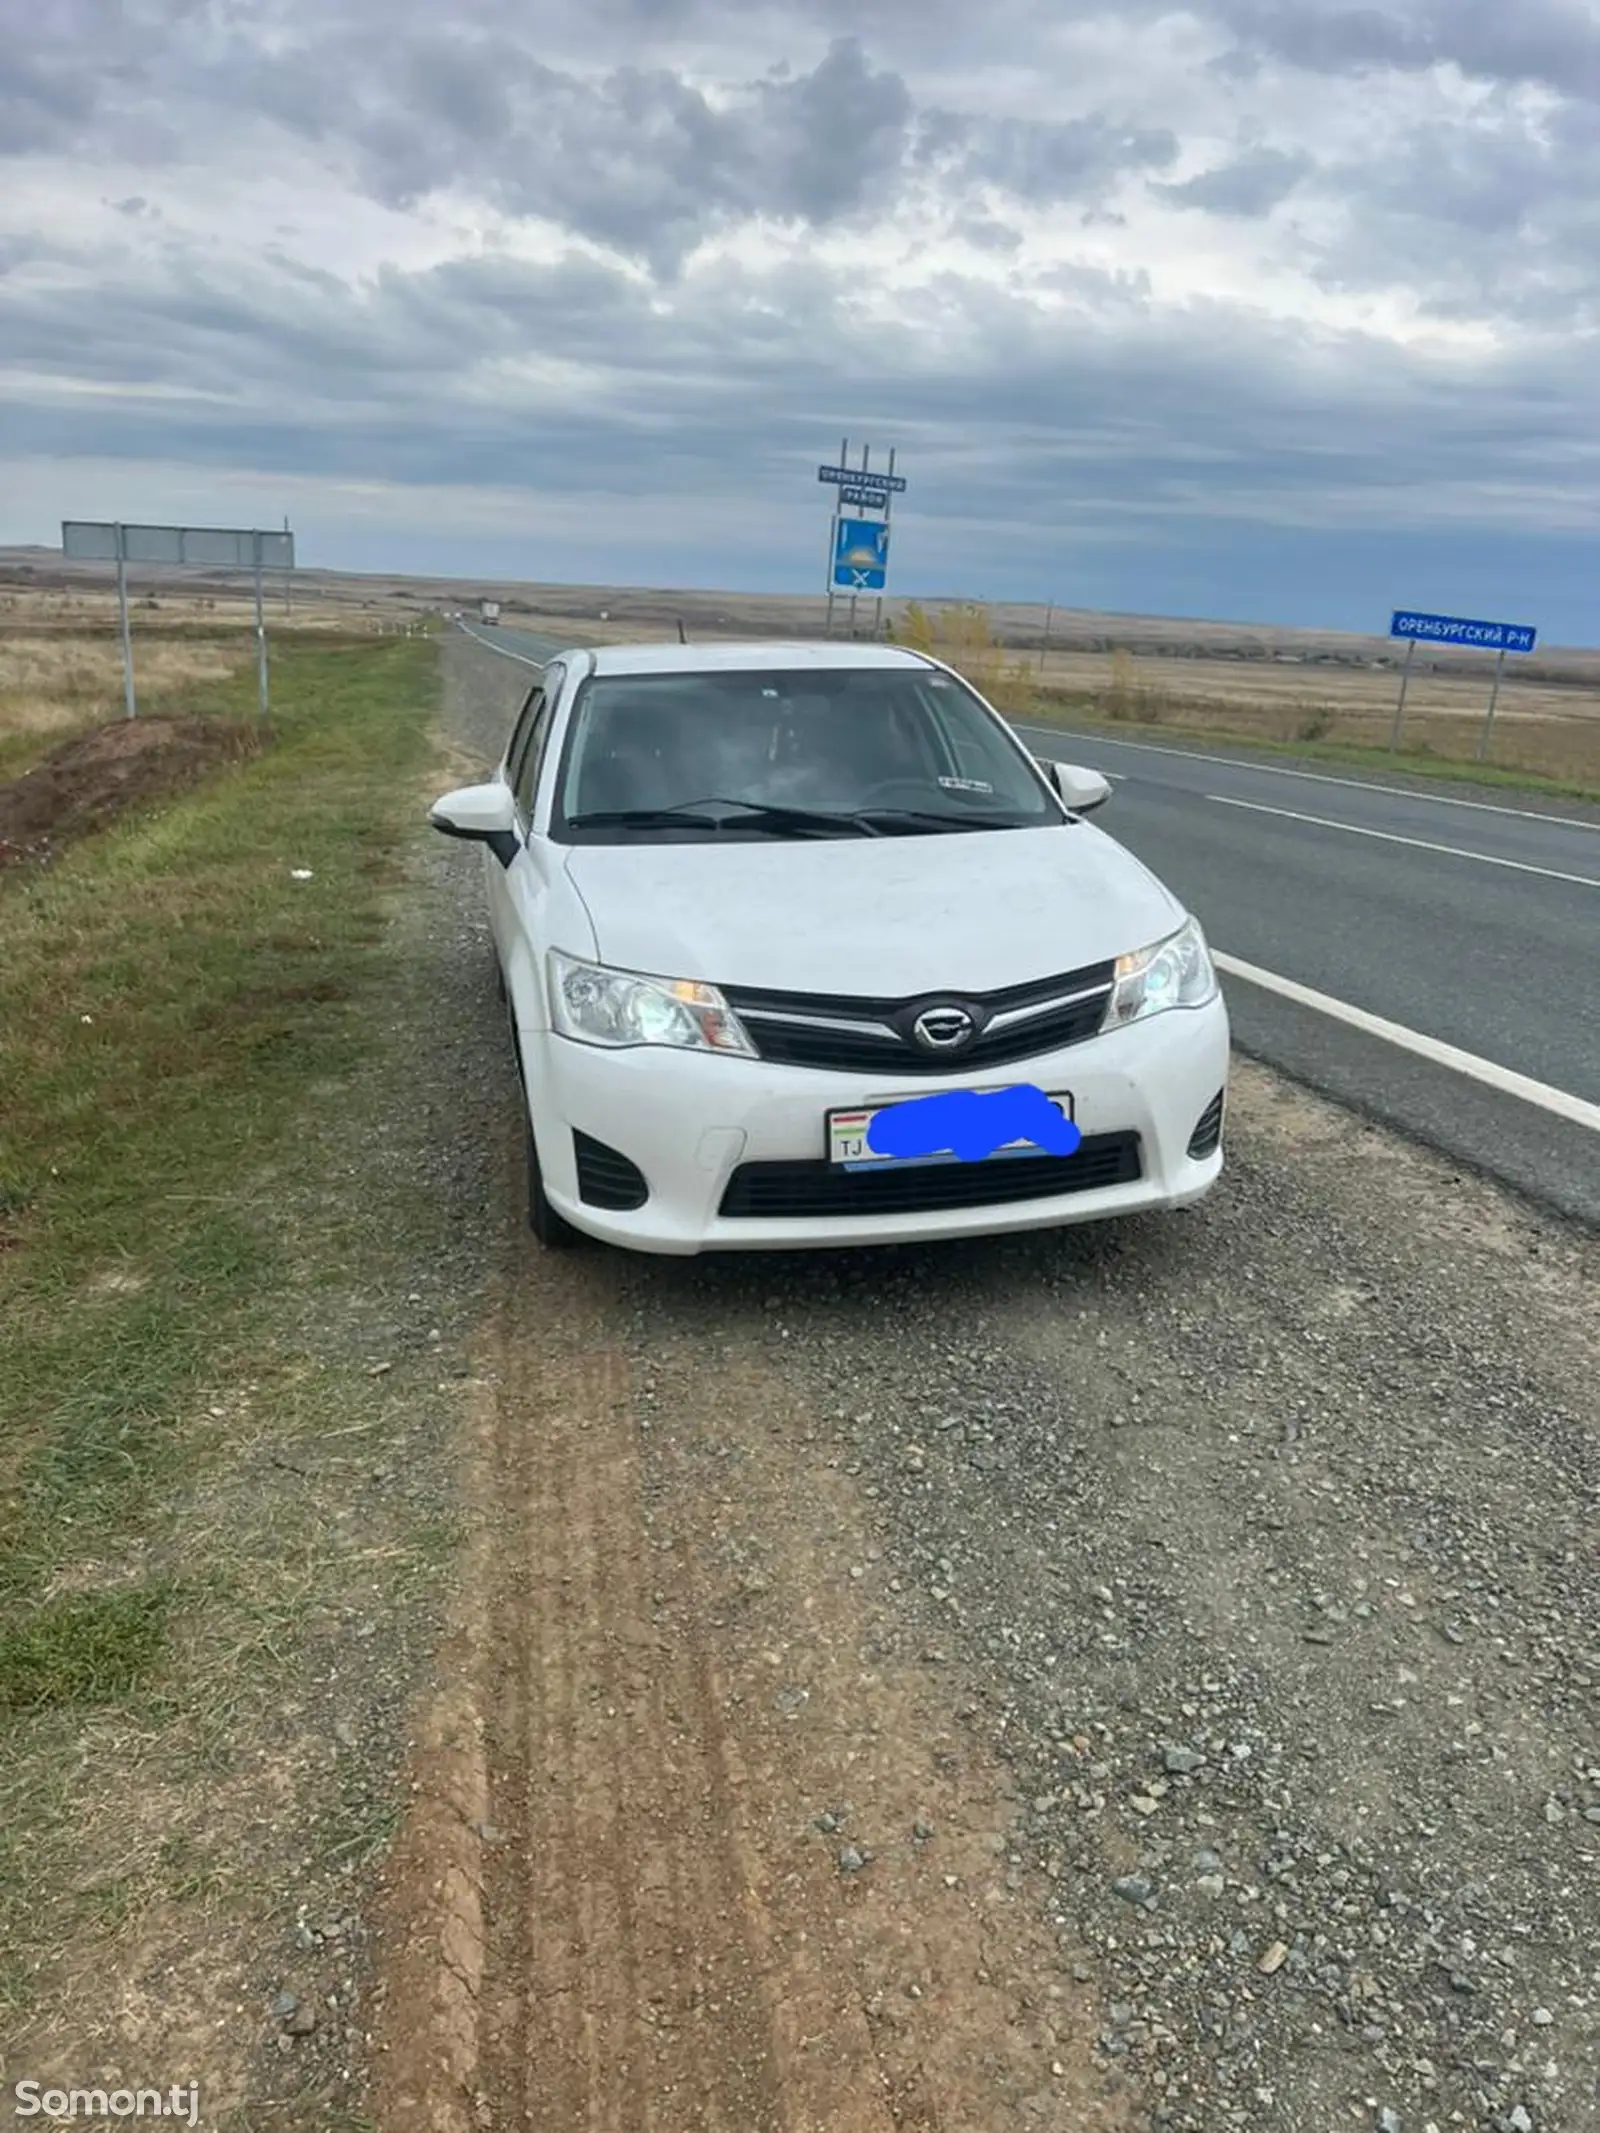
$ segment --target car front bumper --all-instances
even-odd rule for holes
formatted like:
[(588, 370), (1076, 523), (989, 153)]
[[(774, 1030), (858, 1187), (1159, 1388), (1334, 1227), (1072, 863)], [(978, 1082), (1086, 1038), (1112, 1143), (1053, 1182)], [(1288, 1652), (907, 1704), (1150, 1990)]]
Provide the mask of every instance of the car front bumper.
[[(1214, 1184), (1222, 1168), (1222, 1150), (1194, 1157), (1187, 1152), (1201, 1118), (1227, 1084), (1229, 1023), (1220, 997), (1200, 1010), (1176, 1010), (996, 1072), (901, 1078), (843, 1073), (658, 1047), (608, 1051), (547, 1032), (522, 1033), (533, 1091), (532, 1113), (546, 1192), (555, 1208), (578, 1229), (622, 1247), (661, 1254), (690, 1255), (710, 1250), (817, 1248), (940, 1240), (1051, 1227), (1191, 1204)], [(954, 1206), (836, 1207), (819, 1214), (723, 1214), (723, 1202), (743, 1165), (802, 1166), (803, 1199), (827, 1198), (826, 1113), (959, 1089), (1023, 1084), (1070, 1096), (1087, 1155), (1101, 1150), (1097, 1175), (1129, 1171), (1128, 1142), (1136, 1137), (1135, 1174), (1034, 1197)], [(634, 1209), (593, 1205), (581, 1192), (575, 1133), (636, 1165), (649, 1192)], [(985, 1190), (971, 1173), (1006, 1171), (1015, 1158), (961, 1166), (965, 1194)], [(1122, 1160), (1106, 1160), (1115, 1140)]]

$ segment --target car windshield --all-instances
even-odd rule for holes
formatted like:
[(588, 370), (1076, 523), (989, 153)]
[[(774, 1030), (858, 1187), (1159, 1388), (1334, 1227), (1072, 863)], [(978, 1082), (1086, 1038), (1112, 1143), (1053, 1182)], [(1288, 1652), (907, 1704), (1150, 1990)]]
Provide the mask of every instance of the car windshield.
[(757, 669), (594, 677), (583, 687), (569, 731), (552, 820), (553, 834), (574, 841), (933, 834), (1060, 824), (1065, 819), (1019, 746), (967, 686), (934, 668), (860, 667), (787, 671)]

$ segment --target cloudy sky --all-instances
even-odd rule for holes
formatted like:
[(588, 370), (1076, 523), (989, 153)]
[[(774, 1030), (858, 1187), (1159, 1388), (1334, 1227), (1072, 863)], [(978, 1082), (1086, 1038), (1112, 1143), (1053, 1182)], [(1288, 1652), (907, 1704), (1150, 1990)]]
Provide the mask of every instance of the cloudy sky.
[(1382, 628), (1396, 603), (1535, 623), (1553, 641), (1600, 642), (1600, 0), (976, 0), (518, 0), (0, 0), (0, 541), (56, 539), (62, 516), (278, 524), (289, 514), (306, 564), (583, 581), (821, 589), (828, 504), (814, 472), (845, 436), (900, 453), (893, 589), (1221, 617)]

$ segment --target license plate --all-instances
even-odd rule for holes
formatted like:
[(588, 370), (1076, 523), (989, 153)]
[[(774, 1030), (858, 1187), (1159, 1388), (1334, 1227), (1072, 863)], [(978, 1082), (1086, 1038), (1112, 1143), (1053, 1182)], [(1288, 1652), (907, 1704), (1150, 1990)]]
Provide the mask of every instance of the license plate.
[[(868, 1146), (867, 1137), (873, 1119), (899, 1106), (893, 1103), (865, 1108), (829, 1111), (826, 1116), (830, 1164), (849, 1170), (885, 1167), (909, 1167), (954, 1162), (962, 1159), (951, 1152), (914, 1156), (901, 1156), (881, 1153)], [(1046, 1153), (1035, 1141), (1023, 1138), (1000, 1147), (982, 1161)], [(1068, 1122), (1074, 1120), (1073, 1099), (1069, 1093), (1051, 1093), (1048, 1099)], [(971, 1092), (986, 1094), (995, 1092), (984, 1090)]]

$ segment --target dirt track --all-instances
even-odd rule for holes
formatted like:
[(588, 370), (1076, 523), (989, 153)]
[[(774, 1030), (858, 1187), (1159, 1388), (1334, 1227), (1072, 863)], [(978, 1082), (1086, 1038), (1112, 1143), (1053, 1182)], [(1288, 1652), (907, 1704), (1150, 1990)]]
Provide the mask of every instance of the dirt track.
[[(1444, 2127), (1582, 2133), (1600, 2122), (1600, 1951), (1595, 1247), (1256, 1071), (1239, 1076), (1227, 1187), (1188, 1218), (926, 1253), (690, 1263), (539, 1255), (517, 1231), (517, 1141), (507, 1072), (500, 1289), (479, 1343), (469, 1459), (475, 1540), (455, 1635), (418, 1735), (415, 1805), (392, 1860), (381, 1918), (378, 2125), (684, 2133), (1004, 2133), (1004, 2129)], [(452, 697), (463, 738), (489, 755), (521, 673), (454, 646)], [(484, 1046), (503, 1044), (483, 963)]]
[[(486, 1530), (459, 1632), (465, 1691), (429, 1764), (428, 1792), (452, 1805), (422, 1820), (398, 1862), (390, 1917), (432, 1920), (433, 1937), (409, 1948), (380, 2123), (388, 2126), (503, 2125), (860, 2133), (996, 2123), (999, 2107), (1045, 2129), (1120, 2127), (1086, 2061), (1093, 2016), (1005, 1848), (1009, 1780), (955, 1720), (942, 1675), (889, 1658), (850, 1559), (875, 1559), (856, 1484), (834, 1462), (794, 1491), (795, 1447), (821, 1443), (817, 1417), (765, 1369), (727, 1354), (654, 1361), (627, 1347), (587, 1268), (517, 1264), (486, 1348), (480, 1415)], [(722, 1452), (703, 1441), (706, 1424), (738, 1434), (736, 1494), (716, 1494)], [(414, 2026), (418, 1985), (443, 2017), (440, 2031)], [(526, 1306), (537, 1295), (543, 1330), (530, 1332)], [(455, 1868), (438, 1894), (441, 1843)]]

